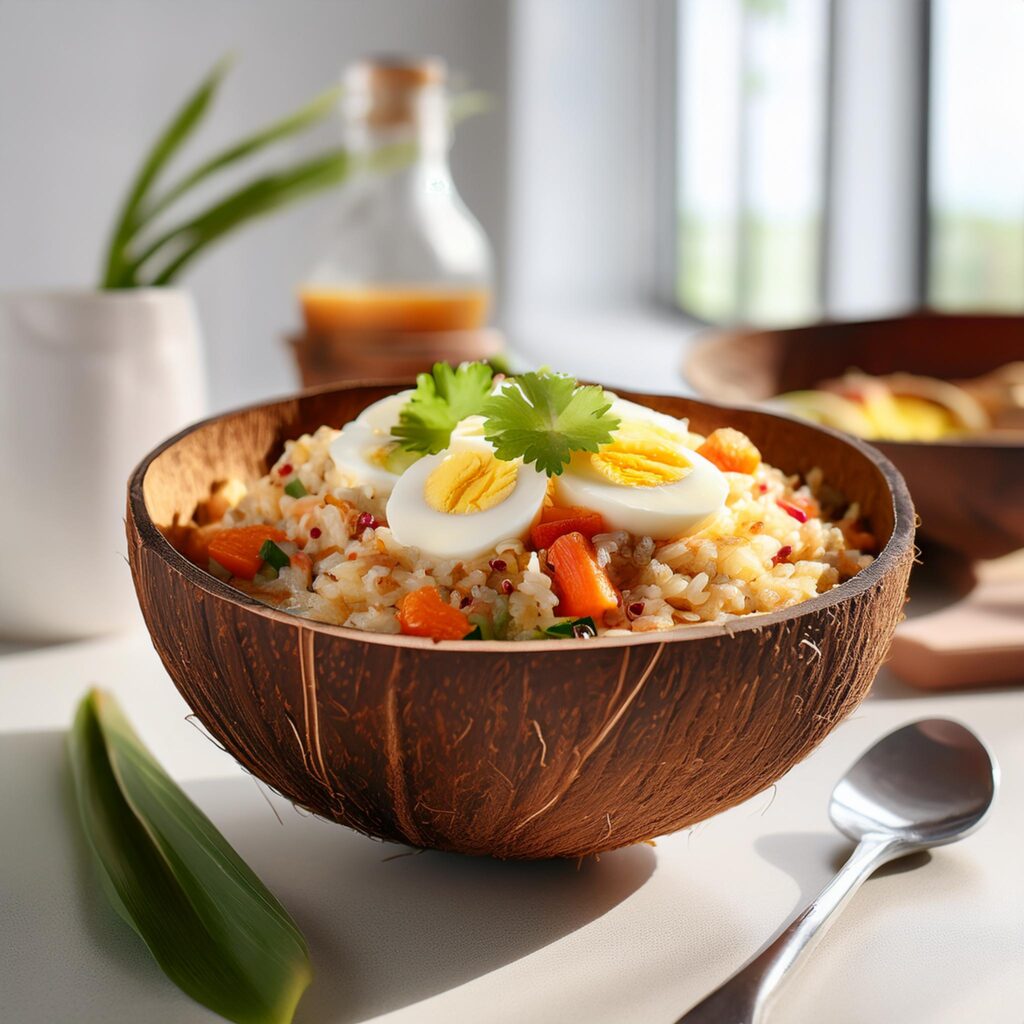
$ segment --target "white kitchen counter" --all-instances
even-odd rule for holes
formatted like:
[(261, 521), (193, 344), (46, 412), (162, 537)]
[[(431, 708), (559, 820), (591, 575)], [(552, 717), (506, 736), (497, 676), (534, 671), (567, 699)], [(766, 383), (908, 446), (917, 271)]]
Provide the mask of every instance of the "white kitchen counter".
[(292, 912), (309, 939), (316, 975), (295, 1019), (308, 1024), (367, 1021), (410, 1024), (585, 1022), (589, 1024), (668, 1024), (739, 965), (825, 880), (849, 845), (830, 829), (825, 809), (832, 784), (864, 747), (897, 725), (925, 716), (953, 716), (979, 732), (1002, 763), (1003, 786), (991, 818), (977, 834), (902, 871), (891, 869), (868, 882), (778, 1001), (768, 1024), (964, 1024), (1020, 1024), (1024, 1010), (1024, 692), (1017, 690), (926, 697), (882, 676), (874, 696), (771, 791), (685, 833), (583, 863), (505, 864), (434, 853), (413, 856), (296, 812), (275, 796), (280, 822), (255, 784), (195, 726), (140, 629), (121, 637), (34, 650), (0, 651), (0, 917), (5, 951), (0, 960), (1, 1018), (22, 1024), (189, 1024), (217, 1020), (164, 980), (134, 935), (99, 899), (76, 854), (76, 832), (62, 800), (62, 736), (78, 698), (93, 682), (114, 691), (143, 738)]

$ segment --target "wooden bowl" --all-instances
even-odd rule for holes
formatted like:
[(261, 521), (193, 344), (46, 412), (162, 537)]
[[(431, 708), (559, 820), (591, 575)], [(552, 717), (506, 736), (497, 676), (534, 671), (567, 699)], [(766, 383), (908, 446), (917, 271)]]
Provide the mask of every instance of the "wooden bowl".
[(861, 502), (885, 547), (873, 565), (837, 588), (788, 610), (666, 632), (584, 640), (508, 642), (446, 641), (368, 633), (312, 622), (260, 604), (191, 564), (168, 544), (157, 527), (189, 513), (219, 479), (259, 477), (280, 451), (283, 441), (327, 423), (340, 425), (400, 386), (349, 385), (229, 413), (189, 428), (147, 455), (130, 479), (127, 523), (131, 566), (142, 610), (157, 650), (180, 691), (205, 726), (247, 769), (301, 807), (370, 835), (410, 845), (506, 858), (577, 857), (631, 844), (694, 824), (767, 788), (813, 749), (865, 696), (902, 612), (912, 557), (914, 511), (901, 477), (878, 452), (836, 433), (758, 411), (725, 409), (677, 397), (622, 395), (691, 421), (702, 432), (730, 423), (750, 434), (770, 462), (795, 472), (821, 465), (830, 481)]
[[(947, 315), (927, 312), (891, 319), (853, 323), (830, 323), (785, 330), (725, 330), (712, 332), (690, 354), (683, 372), (698, 394), (722, 402), (753, 403), (784, 392), (810, 388), (853, 367), (874, 375), (903, 371), (946, 379), (971, 378), (1024, 358), (1024, 317), (989, 315)], [(1024, 546), (1024, 436), (1011, 433), (937, 442), (872, 441), (903, 473), (921, 518), (920, 532), (927, 538), (973, 559), (998, 557)]]
[(463, 361), (486, 360), (502, 354), (505, 348), (504, 335), (494, 327), (469, 330), (404, 332), (386, 331), (344, 331), (326, 335), (296, 334), (287, 338), (299, 369), (303, 388), (311, 388), (347, 381), (369, 379), (403, 381), (429, 369), (437, 360), (456, 364)]

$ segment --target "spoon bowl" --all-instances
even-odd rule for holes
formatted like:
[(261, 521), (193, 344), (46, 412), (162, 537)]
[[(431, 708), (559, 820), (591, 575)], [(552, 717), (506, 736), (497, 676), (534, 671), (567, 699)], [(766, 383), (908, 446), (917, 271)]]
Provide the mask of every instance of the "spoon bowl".
[(909, 724), (885, 736), (862, 755), (834, 788), (828, 812), (834, 827), (857, 843), (868, 837), (895, 839), (894, 856), (956, 841), (978, 828), (992, 805), (998, 781), (998, 770), (991, 755), (975, 734), (961, 724), (947, 719), (926, 719)]

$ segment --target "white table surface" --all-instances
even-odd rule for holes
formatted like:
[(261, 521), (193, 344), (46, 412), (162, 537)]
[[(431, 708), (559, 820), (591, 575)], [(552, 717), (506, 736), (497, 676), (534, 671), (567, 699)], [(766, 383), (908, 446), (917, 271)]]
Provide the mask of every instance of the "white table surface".
[(829, 875), (848, 845), (830, 829), (825, 808), (832, 784), (860, 751), (889, 729), (923, 716), (955, 716), (990, 743), (1004, 775), (997, 805), (981, 832), (906, 869), (871, 879), (775, 1005), (769, 1024), (965, 1024), (1022, 1024), (1024, 1009), (1024, 691), (925, 696), (882, 676), (871, 699), (771, 791), (685, 833), (583, 863), (506, 864), (434, 853), (413, 856), (296, 812), (275, 796), (280, 822), (255, 783), (186, 719), (187, 711), (140, 628), (120, 637), (34, 650), (0, 649), (0, 923), (5, 951), (0, 958), (0, 1018), (21, 1024), (189, 1024), (216, 1020), (165, 980), (135, 937), (99, 898), (80, 859), (79, 840), (65, 803), (62, 735), (78, 698), (93, 682), (114, 691), (144, 739), (296, 917), (310, 943), (316, 975), (296, 1018), (308, 1024), (372, 1021), (405, 1024), (586, 1022), (590, 1024), (668, 1024), (745, 960)]

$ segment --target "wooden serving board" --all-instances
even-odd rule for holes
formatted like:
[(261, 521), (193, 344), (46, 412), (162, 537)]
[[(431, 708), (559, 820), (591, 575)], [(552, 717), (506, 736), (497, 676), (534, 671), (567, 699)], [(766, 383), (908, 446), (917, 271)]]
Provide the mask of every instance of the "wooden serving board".
[(947, 555), (926, 553), (922, 569), (914, 571), (907, 619), (897, 628), (887, 667), (904, 682), (925, 689), (944, 689), (1022, 684), (1024, 680), (1024, 549), (999, 559), (972, 563), (959, 562)]

